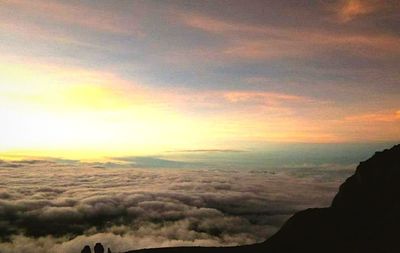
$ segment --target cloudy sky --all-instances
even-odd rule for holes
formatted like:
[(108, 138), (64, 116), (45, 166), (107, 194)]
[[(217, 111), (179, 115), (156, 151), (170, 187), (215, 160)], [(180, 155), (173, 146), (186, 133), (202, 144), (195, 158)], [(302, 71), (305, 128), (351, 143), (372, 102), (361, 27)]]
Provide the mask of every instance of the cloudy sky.
[(85, 245), (100, 241), (115, 252), (140, 248), (182, 245), (239, 245), (263, 241), (277, 231), (290, 215), (305, 208), (329, 205), (341, 182), (354, 171), (357, 163), (400, 141), (400, 2), (396, 0), (262, 1), (237, 0), (187, 1), (162, 0), (112, 1), (0, 0), (0, 253), (42, 252), (47, 253), (76, 253)]
[(351, 0), (341, 1), (119, 1), (49, 1), (1, 0), (0, 5), (0, 116), (1, 156), (34, 155), (79, 158), (151, 154), (172, 150), (239, 150), (274, 143), (337, 143), (394, 142), (400, 139), (400, 91), (399, 78), (400, 56), (399, 19), (400, 7), (398, 1)]

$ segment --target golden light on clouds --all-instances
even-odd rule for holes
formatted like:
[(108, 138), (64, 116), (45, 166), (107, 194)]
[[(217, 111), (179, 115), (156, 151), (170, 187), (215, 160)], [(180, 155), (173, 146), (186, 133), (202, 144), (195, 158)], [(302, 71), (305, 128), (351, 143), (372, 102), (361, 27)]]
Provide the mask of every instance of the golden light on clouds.
[[(9, 61), (0, 63), (0, 111), (4, 123), (0, 125), (0, 135), (2, 140), (1, 153), (9, 154), (37, 155), (82, 158), (95, 158), (113, 155), (150, 154), (177, 149), (216, 148), (236, 148), (251, 143), (270, 141), (275, 142), (339, 142), (351, 140), (358, 141), (359, 136), (349, 131), (347, 126), (356, 126), (364, 132), (376, 131), (370, 122), (392, 125), (398, 123), (399, 112), (346, 116), (343, 120), (325, 119), (330, 115), (312, 116), (317, 110), (329, 110), (330, 104), (305, 97), (279, 93), (248, 91), (193, 92), (185, 90), (153, 90), (131, 81), (125, 81), (110, 73), (92, 71), (58, 65), (46, 65), (33, 62), (24, 63)], [(296, 112), (301, 108), (305, 110), (306, 116)], [(192, 114), (197, 110), (208, 110), (208, 112)], [(390, 127), (395, 132), (388, 132), (390, 136), (396, 133), (396, 128)], [(380, 135), (375, 138), (386, 138)]]
[(81, 156), (92, 156), (99, 152), (103, 154), (118, 153), (140, 153), (153, 152), (170, 145), (179, 147), (185, 143), (189, 144), (196, 141), (196, 135), (192, 134), (191, 130), (196, 123), (183, 118), (154, 101), (147, 92), (130, 86), (113, 77), (102, 74), (58, 67), (38, 66), (31, 64), (18, 64), (2, 63), (0, 69), (1, 111), (5, 124), (0, 125), (0, 133), (2, 137), (2, 151), (9, 149), (20, 150), (36, 150), (40, 153), (72, 152), (77, 153), (81, 152)]
[(250, 144), (272, 142), (311, 142), (326, 143), (376, 141), (393, 141), (399, 138), (398, 60), (400, 53), (400, 39), (394, 27), (398, 4), (388, 1), (380, 5), (378, 1), (342, 0), (329, 3), (316, 3), (293, 7), (279, 1), (268, 4), (268, 8), (232, 2), (232, 11), (250, 10), (246, 15), (231, 15), (216, 2), (205, 8), (194, 8), (190, 5), (172, 5), (163, 2), (141, 1), (96, 4), (55, 1), (43, 1), (9, 0), (0, 3), (0, 50), (2, 57), (0, 61), (0, 136), (0, 152), (65, 156), (95, 157), (112, 155), (149, 154), (177, 149), (241, 149)]
[[(157, 94), (152, 90), (142, 88), (131, 82), (123, 81), (110, 74), (52, 65), (1, 62), (0, 67), (0, 98), (1, 114), (5, 123), (0, 125), (0, 133), (2, 141), (1, 152), (6, 153), (87, 158), (114, 155), (141, 154), (150, 154), (172, 149), (187, 149), (195, 147), (218, 147), (238, 134), (245, 138), (242, 129), (242, 123), (235, 119), (219, 118), (218, 122), (206, 120), (203, 116), (184, 115), (178, 108), (173, 108), (174, 100), (180, 96), (173, 93)], [(186, 100), (187, 106), (191, 102)], [(179, 102), (179, 106), (184, 106)]]

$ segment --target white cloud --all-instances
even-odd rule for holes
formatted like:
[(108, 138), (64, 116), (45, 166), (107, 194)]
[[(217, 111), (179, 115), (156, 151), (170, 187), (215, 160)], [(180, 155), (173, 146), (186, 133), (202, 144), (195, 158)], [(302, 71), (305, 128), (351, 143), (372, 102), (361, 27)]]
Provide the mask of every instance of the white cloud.
[(80, 251), (84, 245), (100, 242), (116, 251), (121, 251), (140, 248), (186, 245), (214, 246), (247, 244), (262, 241), (276, 231), (288, 217), (296, 211), (307, 207), (328, 205), (343, 175), (335, 176), (330, 175), (329, 179), (320, 180), (313, 174), (324, 173), (323, 170), (310, 171), (307, 175), (289, 169), (285, 172), (224, 170), (198, 169), (154, 169), (122, 168), (99, 168), (98, 164), (72, 163), (63, 163), (51, 161), (28, 162), (1, 162), (0, 167), (0, 184), (2, 188), (0, 192), (0, 246), (2, 253), (43, 252), (71, 253)]

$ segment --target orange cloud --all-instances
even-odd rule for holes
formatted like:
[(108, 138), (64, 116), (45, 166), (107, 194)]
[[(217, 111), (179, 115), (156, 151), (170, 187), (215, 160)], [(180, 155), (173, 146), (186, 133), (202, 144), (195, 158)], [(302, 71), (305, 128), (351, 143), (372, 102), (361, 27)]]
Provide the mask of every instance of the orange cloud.
[(230, 57), (235, 57), (251, 59), (270, 59), (286, 57), (294, 56), (294, 55), (298, 56), (307, 53), (307, 50), (299, 50), (299, 48), (294, 46), (291, 42), (280, 41), (268, 40), (239, 40), (229, 47), (223, 50), (223, 54)]
[(232, 92), (227, 92), (223, 94), (224, 98), (230, 102), (237, 103), (237, 102), (258, 101), (266, 101), (266, 100), (278, 102), (279, 101), (296, 101), (303, 102), (310, 101), (310, 100), (304, 97), (297, 96), (277, 93), (267, 92), (261, 92), (241, 91), (230, 91)]
[(327, 30), (304, 29), (300, 30), (289, 27), (282, 27), (278, 28), (267, 25), (250, 25), (238, 22), (229, 21), (198, 14), (181, 14), (181, 21), (188, 26), (223, 37), (227, 40), (224, 47), (217, 49), (221, 55), (236, 58), (253, 59), (264, 59), (294, 57), (301, 57), (314, 54), (318, 55), (325, 50), (334, 49), (340, 47), (356, 54), (367, 55), (371, 57), (370, 50), (376, 50), (374, 57), (391, 54), (400, 54), (400, 39), (396, 36), (384, 34), (350, 33), (334, 33)]
[(360, 16), (366, 15), (375, 11), (381, 7), (382, 7), (382, 1), (360, 0), (346, 0), (341, 3), (338, 8), (337, 13), (339, 21), (344, 23), (352, 20)]
[(347, 121), (366, 122), (372, 123), (375, 122), (392, 122), (399, 121), (400, 119), (400, 109), (399, 111), (391, 112), (367, 113), (369, 114), (366, 114), (356, 115), (345, 117), (346, 122)]
[(271, 28), (266, 30), (266, 27), (262, 27), (254, 26), (232, 22), (222, 20), (203, 15), (192, 13), (182, 13), (180, 16), (182, 22), (189, 26), (205, 31), (215, 33), (239, 32), (251, 33), (255, 33), (278, 32), (277, 29)]
[(388, 141), (399, 140), (400, 134), (400, 111), (379, 111), (377, 112), (363, 113), (345, 116), (346, 117), (335, 117), (329, 120), (322, 120), (319, 125), (323, 125), (324, 132), (334, 134), (339, 141), (344, 142), (357, 142), (380, 141)]

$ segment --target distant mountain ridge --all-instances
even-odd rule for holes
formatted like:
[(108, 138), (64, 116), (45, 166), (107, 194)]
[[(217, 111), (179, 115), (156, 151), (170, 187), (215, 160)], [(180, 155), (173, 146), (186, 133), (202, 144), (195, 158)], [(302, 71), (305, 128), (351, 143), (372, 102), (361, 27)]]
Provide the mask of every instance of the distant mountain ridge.
[(219, 253), (230, 252), (235, 253), (244, 252), (289, 253), (293, 252), (364, 253), (400, 252), (399, 232), (400, 228), (400, 144), (376, 154), (369, 159), (359, 164), (354, 175), (348, 178), (341, 186), (330, 207), (324, 208), (313, 208), (301, 211), (292, 216), (277, 233), (263, 243), (234, 247), (185, 247), (146, 249), (126, 252), (130, 253), (167, 253), (174, 252), (179, 253), (184, 252)]

